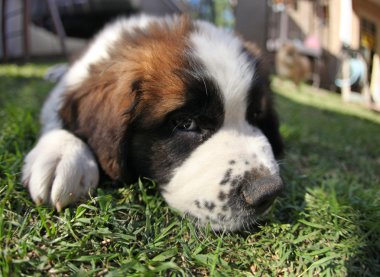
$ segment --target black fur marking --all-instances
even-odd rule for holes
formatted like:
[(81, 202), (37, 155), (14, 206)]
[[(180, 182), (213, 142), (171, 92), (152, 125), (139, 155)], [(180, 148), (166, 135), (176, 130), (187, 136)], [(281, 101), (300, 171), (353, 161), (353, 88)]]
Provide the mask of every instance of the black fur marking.
[(208, 209), (210, 211), (211, 211), (215, 208), (215, 204), (214, 203), (210, 201), (209, 203), (209, 201), (205, 201), (204, 203), (204, 207)]
[(220, 185), (224, 185), (228, 183), (230, 180), (232, 172), (232, 169), (231, 168), (227, 170), (221, 182), (220, 181)]
[(194, 203), (196, 206), (196, 207), (200, 209), (201, 207), (199, 200), (195, 200)]
[(225, 205), (223, 205), (222, 208), (223, 211), (228, 211), (229, 207), (227, 204)]
[(222, 201), (224, 201), (227, 197), (228, 195), (222, 191), (220, 191), (218, 195), (218, 199)]
[(241, 181), (241, 177), (237, 176), (239, 177), (234, 178), (231, 183), (232, 188), (233, 187), (236, 187), (239, 183)]
[(228, 162), (230, 163), (228, 164), (232, 165), (236, 163), (236, 161), (234, 160), (232, 160)]
[(267, 138), (272, 148), (274, 155), (278, 158), (283, 153), (283, 142), (279, 130), (279, 121), (273, 105), (272, 94), (269, 81), (268, 74), (265, 69), (264, 63), (260, 62), (258, 57), (251, 57), (255, 61), (259, 60), (259, 62), (255, 64), (257, 68), (255, 76), (252, 80), (252, 82), (248, 97), (248, 107), (246, 113), (246, 120), (252, 125), (260, 129)]

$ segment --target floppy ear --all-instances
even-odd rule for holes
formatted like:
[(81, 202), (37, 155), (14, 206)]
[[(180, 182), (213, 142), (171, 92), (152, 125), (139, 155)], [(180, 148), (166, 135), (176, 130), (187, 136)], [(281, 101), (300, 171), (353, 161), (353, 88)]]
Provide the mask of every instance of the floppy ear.
[(116, 73), (118, 69), (111, 69), (99, 72), (96, 68), (92, 68), (88, 78), (78, 86), (72, 89), (65, 94), (64, 102), (59, 114), (63, 122), (64, 128), (73, 133), (87, 143), (95, 154), (101, 167), (108, 176), (115, 180), (125, 180), (127, 174), (126, 161), (121, 157), (126, 157), (127, 145), (127, 129), (134, 115), (137, 101), (136, 92), (136, 85), (125, 75), (119, 71), (119, 76)]
[(247, 120), (257, 125), (268, 139), (272, 147), (275, 157), (278, 158), (283, 154), (284, 145), (279, 129), (280, 126), (277, 114), (274, 107), (273, 100), (273, 93), (270, 87), (269, 74), (269, 67), (267, 62), (261, 53), (261, 50), (254, 44), (249, 42), (245, 42), (244, 45), (248, 53), (254, 61), (255, 67), (255, 78), (249, 99), (249, 105), (247, 113)]
[(273, 152), (276, 158), (280, 158), (283, 154), (284, 148), (283, 140), (279, 130), (280, 125), (279, 123), (278, 116), (273, 106), (273, 102), (271, 93), (270, 88), (262, 88), (264, 89), (268, 89), (269, 91), (266, 93), (268, 98), (264, 101), (268, 102), (265, 105), (267, 106), (259, 117), (257, 122), (258, 126), (262, 131), (269, 141), (272, 147)]

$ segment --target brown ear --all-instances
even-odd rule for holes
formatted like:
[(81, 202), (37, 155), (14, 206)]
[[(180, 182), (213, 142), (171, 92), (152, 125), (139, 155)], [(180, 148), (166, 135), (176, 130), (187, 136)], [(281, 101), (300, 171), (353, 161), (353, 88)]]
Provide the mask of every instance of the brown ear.
[(271, 145), (274, 154), (277, 159), (281, 158), (283, 156), (284, 148), (283, 140), (279, 130), (280, 125), (279, 121), (278, 116), (274, 108), (272, 103), (273, 101), (271, 96), (269, 96), (266, 101), (268, 106), (264, 112), (262, 116), (258, 121), (258, 125), (267, 138)]
[(60, 113), (65, 128), (72, 132), (86, 142), (95, 154), (101, 167), (109, 177), (115, 180), (125, 179), (126, 171), (126, 165), (122, 158), (126, 153), (127, 128), (133, 117), (137, 101), (136, 94), (136, 85), (122, 72), (116, 73), (118, 69), (110, 69), (105, 71), (99, 72), (102, 66), (98, 66), (95, 68), (91, 68), (90, 76), (82, 84), (67, 92)]

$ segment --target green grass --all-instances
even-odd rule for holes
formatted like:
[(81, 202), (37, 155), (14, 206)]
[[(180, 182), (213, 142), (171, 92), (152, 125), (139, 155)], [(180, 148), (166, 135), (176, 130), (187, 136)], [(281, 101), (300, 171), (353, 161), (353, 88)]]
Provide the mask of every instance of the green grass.
[(278, 200), (268, 219), (251, 231), (234, 234), (215, 234), (208, 228), (197, 229), (192, 223), (170, 210), (157, 192), (155, 183), (145, 181), (113, 189), (102, 186), (91, 200), (77, 207), (70, 208), (59, 214), (49, 208), (35, 206), (20, 183), (20, 172), (23, 157), (35, 142), (40, 127), (37, 120), (40, 106), (52, 85), (41, 80), (47, 64), (32, 64), (23, 66), (0, 65), (0, 275), (62, 275), (153, 276), (160, 275), (265, 276), (380, 276), (380, 116), (355, 105), (343, 104), (338, 96), (324, 92), (317, 92), (304, 85), (298, 90), (289, 82), (274, 81), (277, 103), (282, 122), (282, 132), (286, 141), (287, 153), (281, 164), (286, 190)]

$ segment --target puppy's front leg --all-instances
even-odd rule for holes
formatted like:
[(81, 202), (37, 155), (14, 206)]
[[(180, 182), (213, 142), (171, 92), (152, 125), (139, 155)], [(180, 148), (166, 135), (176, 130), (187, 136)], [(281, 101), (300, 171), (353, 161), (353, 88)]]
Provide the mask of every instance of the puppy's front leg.
[(99, 175), (97, 163), (92, 153), (86, 144), (78, 138), (67, 131), (60, 129), (56, 129), (43, 134), (40, 138), (37, 144), (29, 153), (26, 157), (22, 173), (22, 179), (23, 183), (28, 189), (33, 200), (38, 204), (52, 204), (59, 212), (63, 207), (76, 202), (81, 198), (88, 196), (89, 193), (95, 189), (98, 183)]
[(22, 181), (24, 186), (28, 187), (32, 199), (38, 204), (48, 204), (52, 205), (59, 211), (64, 207), (70, 204), (77, 202), (80, 198), (88, 196), (89, 193), (95, 189), (98, 184), (99, 176), (98, 166), (95, 158), (88, 146), (81, 140), (73, 134), (68, 131), (62, 129), (62, 123), (58, 112), (62, 105), (67, 85), (66, 77), (63, 77), (50, 94), (42, 110), (41, 116), (42, 130), (42, 134), (34, 148), (28, 154), (25, 158), (22, 173)]

